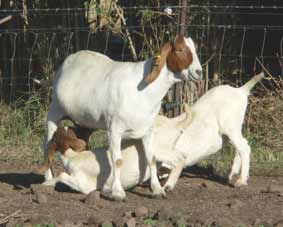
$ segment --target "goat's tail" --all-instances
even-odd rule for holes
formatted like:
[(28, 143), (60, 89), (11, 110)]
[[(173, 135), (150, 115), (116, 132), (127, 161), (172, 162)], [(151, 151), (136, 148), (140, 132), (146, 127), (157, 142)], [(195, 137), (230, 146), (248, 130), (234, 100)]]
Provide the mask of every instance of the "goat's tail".
[(243, 89), (249, 94), (249, 93), (256, 84), (264, 78), (264, 73), (262, 72), (256, 75), (241, 87)]

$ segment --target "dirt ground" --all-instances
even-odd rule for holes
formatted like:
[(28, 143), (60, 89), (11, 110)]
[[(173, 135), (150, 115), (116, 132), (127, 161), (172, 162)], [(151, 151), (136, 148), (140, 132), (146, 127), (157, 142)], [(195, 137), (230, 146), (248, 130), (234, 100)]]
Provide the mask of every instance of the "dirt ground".
[(43, 180), (42, 176), (30, 172), (37, 167), (33, 164), (29, 165), (22, 162), (12, 161), (14, 162), (0, 162), (0, 227), (43, 226), (61, 226), (65, 227), (80, 226), (101, 226), (105, 227), (114, 226), (152, 226), (163, 227), (177, 226), (181, 227), (188, 226), (272, 226), (283, 226), (283, 177), (267, 177), (251, 176), (248, 187), (234, 188), (227, 183), (224, 177), (209, 174), (209, 172), (196, 168), (186, 170), (173, 192), (167, 194), (167, 198), (160, 199), (150, 198), (150, 192), (147, 186), (139, 186), (132, 190), (127, 192), (127, 200), (123, 202), (116, 202), (100, 197), (98, 193), (92, 193), (88, 196), (71, 191), (63, 185), (59, 185), (55, 188), (39, 185)]

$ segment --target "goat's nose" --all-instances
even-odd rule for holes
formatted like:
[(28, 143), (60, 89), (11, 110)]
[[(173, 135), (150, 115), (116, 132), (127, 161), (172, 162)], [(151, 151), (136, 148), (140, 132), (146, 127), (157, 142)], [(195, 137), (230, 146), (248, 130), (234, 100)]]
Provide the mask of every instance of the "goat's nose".
[(202, 70), (198, 69), (196, 71), (197, 76), (198, 74), (199, 79), (202, 79)]

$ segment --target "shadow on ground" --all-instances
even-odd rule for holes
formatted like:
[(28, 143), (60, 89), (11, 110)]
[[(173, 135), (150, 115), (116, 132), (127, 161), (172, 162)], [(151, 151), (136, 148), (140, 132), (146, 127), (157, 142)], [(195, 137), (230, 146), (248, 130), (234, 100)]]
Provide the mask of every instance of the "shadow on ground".
[(31, 184), (39, 184), (43, 182), (44, 180), (44, 176), (33, 173), (1, 173), (0, 176), (0, 182), (9, 184), (14, 186), (15, 187), (26, 187), (26, 188), (30, 187)]

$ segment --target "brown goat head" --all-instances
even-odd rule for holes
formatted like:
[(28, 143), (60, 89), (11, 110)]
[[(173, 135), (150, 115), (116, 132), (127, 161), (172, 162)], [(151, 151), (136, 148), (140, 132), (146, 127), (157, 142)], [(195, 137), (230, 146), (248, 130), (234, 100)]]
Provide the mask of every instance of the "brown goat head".
[(193, 60), (192, 53), (185, 41), (185, 37), (181, 35), (176, 35), (175, 39), (173, 44), (169, 42), (165, 43), (161, 49), (161, 51), (154, 60), (151, 71), (147, 76), (145, 81), (149, 84), (156, 80), (158, 77), (165, 63), (167, 63), (167, 65), (168, 69), (174, 73), (178, 73), (182, 71), (184, 69), (188, 68), (192, 61)]

